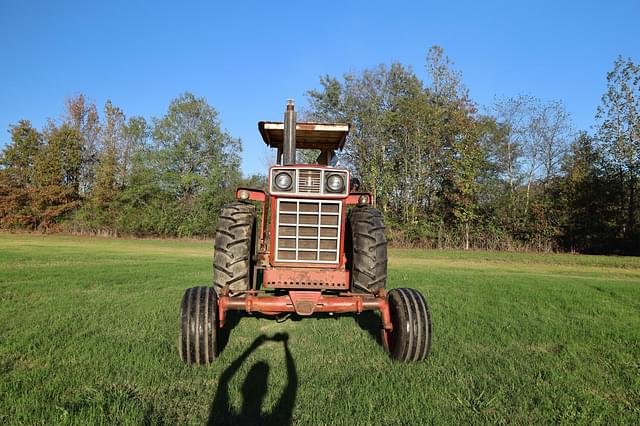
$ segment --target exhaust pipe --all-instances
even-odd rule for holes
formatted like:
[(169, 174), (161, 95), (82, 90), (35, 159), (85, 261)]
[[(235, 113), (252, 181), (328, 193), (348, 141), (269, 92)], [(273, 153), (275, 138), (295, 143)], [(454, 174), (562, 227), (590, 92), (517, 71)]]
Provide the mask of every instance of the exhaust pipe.
[(293, 100), (288, 100), (284, 117), (283, 155), (283, 164), (287, 165), (296, 164), (296, 113), (294, 109), (294, 104)]

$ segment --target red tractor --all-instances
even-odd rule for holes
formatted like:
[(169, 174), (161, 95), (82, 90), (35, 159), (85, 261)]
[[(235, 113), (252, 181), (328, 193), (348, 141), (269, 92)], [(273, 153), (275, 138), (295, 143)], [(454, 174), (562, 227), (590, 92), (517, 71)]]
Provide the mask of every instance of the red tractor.
[[(330, 166), (336, 151), (343, 149), (350, 124), (330, 123), (297, 123), (293, 104), (290, 100), (286, 109), (284, 122), (259, 122), (258, 127), (266, 145), (277, 149), (278, 165), (269, 168), (268, 191), (239, 187), (236, 192), (237, 201), (225, 206), (220, 215), (215, 240), (214, 267), (214, 287), (196, 287), (187, 289), (182, 300), (180, 323), (180, 353), (182, 360), (188, 363), (205, 364), (212, 363), (219, 353), (219, 334), (230, 310), (269, 315), (293, 314), (308, 316), (318, 313), (360, 313), (364, 311), (380, 311), (382, 343), (393, 359), (404, 361), (421, 361), (429, 354), (431, 343), (431, 320), (427, 302), (421, 293), (408, 287), (385, 291), (387, 276), (387, 241), (381, 212), (371, 206), (372, 198), (369, 193), (357, 192), (357, 181), (351, 179), (348, 169)], [(297, 164), (296, 149), (319, 150), (318, 164)], [(256, 203), (261, 207), (260, 227), (256, 229)]]

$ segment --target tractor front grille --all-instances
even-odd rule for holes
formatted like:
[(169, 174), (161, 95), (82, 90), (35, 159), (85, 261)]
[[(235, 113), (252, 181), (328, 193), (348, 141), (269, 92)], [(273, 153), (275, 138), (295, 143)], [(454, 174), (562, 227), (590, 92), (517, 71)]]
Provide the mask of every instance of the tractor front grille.
[(276, 245), (276, 261), (284, 262), (321, 263), (338, 263), (340, 246), (340, 223), (342, 203), (340, 201), (280, 199), (277, 202)]
[(321, 193), (322, 174), (321, 170), (303, 169), (298, 172), (299, 173), (298, 180), (298, 193)]

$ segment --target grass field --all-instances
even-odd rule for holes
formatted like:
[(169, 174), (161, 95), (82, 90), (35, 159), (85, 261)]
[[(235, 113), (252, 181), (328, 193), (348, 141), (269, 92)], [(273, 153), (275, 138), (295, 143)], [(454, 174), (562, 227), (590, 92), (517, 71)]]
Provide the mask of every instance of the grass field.
[[(426, 295), (431, 306), (434, 332), (432, 354), (426, 362), (406, 365), (390, 361), (373, 336), (377, 317), (370, 315), (315, 318), (282, 322), (246, 316), (238, 321), (220, 358), (210, 367), (186, 367), (179, 359), (177, 344), (179, 304), (184, 288), (211, 283), (211, 242), (131, 240), (0, 234), (0, 424), (171, 424), (240, 421), (260, 408), (265, 422), (303, 424), (366, 424), (577, 423), (640, 424), (640, 258), (431, 251), (391, 250), (388, 287), (416, 287)], [(288, 344), (272, 337), (288, 335)]]

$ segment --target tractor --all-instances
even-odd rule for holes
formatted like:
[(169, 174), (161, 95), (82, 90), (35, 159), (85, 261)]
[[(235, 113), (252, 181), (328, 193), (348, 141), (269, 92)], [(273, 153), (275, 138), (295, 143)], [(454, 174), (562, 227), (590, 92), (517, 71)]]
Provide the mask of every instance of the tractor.
[[(427, 301), (421, 293), (411, 288), (396, 288), (386, 292), (387, 270), (387, 243), (382, 213), (373, 207), (372, 194), (359, 191), (359, 183), (347, 169), (334, 166), (336, 152), (343, 149), (350, 128), (350, 124), (297, 122), (293, 101), (288, 101), (283, 122), (258, 122), (258, 129), (264, 141), (269, 147), (277, 149), (277, 164), (269, 169), (267, 191), (241, 187), (236, 190), (236, 201), (225, 206), (220, 214), (216, 231), (213, 264), (213, 287), (194, 287), (186, 290), (181, 303), (179, 349), (182, 361), (192, 364), (210, 364), (219, 355), (221, 335), (230, 310), (276, 317), (290, 315), (305, 317), (317, 314), (359, 314), (365, 311), (378, 311), (381, 322), (381, 342), (392, 358), (401, 361), (419, 361), (427, 358), (431, 345), (431, 320)], [(296, 160), (296, 149), (313, 150), (320, 153), (315, 164), (299, 164)]]

